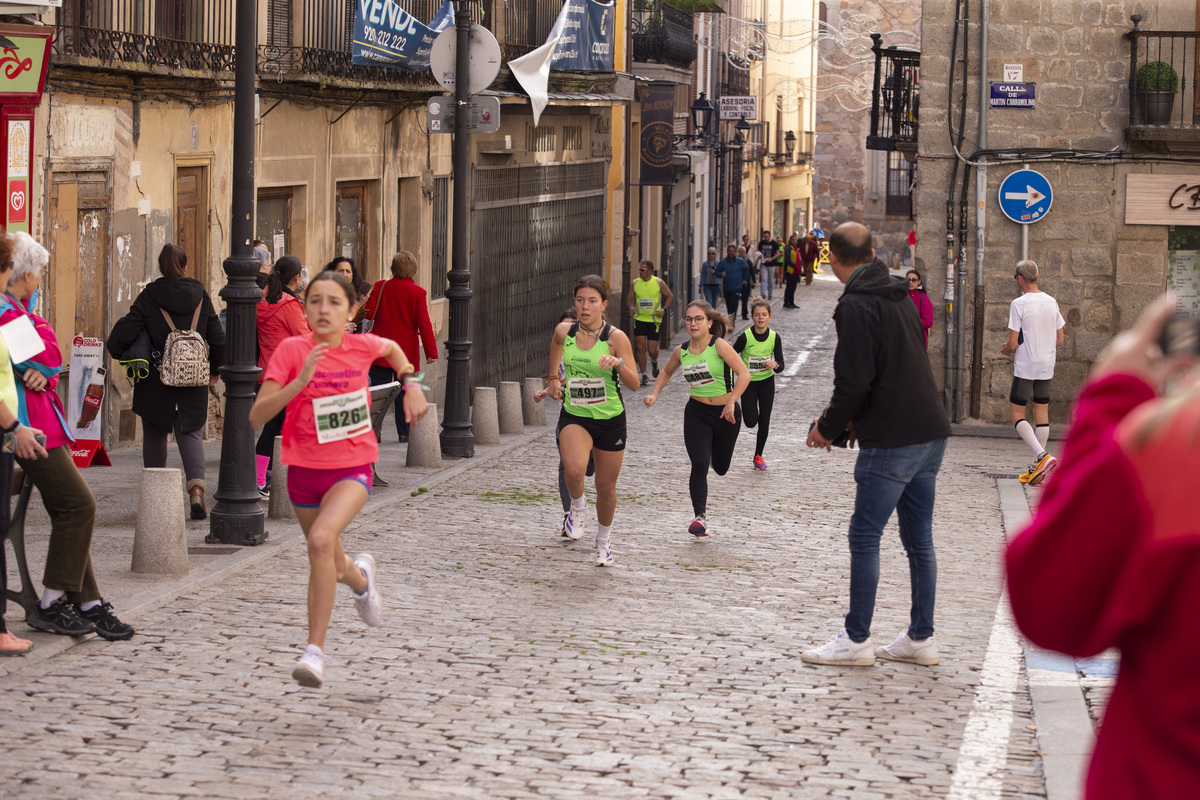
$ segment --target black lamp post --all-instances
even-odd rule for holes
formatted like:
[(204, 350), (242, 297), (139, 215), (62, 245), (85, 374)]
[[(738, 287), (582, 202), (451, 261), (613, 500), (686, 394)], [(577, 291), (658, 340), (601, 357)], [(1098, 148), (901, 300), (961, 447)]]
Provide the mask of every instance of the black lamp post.
[(256, 485), (253, 430), (247, 418), (255, 397), (254, 387), (259, 373), (255, 355), (256, 338), (256, 305), (262, 294), (255, 281), (260, 264), (252, 253), (254, 197), (254, 99), (256, 76), (256, 0), (237, 0), (236, 15), (237, 19), (231, 214), (232, 255), (222, 264), (228, 280), (220, 295), (227, 302), (226, 359), (220, 370), (225, 386), (225, 415), (218, 484), (207, 541), (241, 545), (256, 545), (265, 541), (264, 515)]
[(714, 105), (706, 96), (705, 92), (701, 91), (698, 97), (691, 106), (693, 128), (697, 137), (702, 139), (708, 135), (710, 122), (714, 109)]
[(793, 158), (796, 145), (796, 137), (794, 131), (788, 130), (784, 137), (784, 146), (787, 160), (790, 162)]
[(469, 0), (455, 0), (456, 36), (455, 121), (452, 160), (454, 181), (452, 219), (452, 268), (448, 274), (449, 324), (449, 338), (446, 344), (447, 356), (447, 375), (446, 404), (440, 441), (443, 454), (449, 457), (473, 457), (474, 442), (470, 419), (469, 394), (471, 341), (469, 328), (470, 300), (474, 295), (470, 288), (469, 256), (470, 252), (469, 203), (471, 181), (470, 142), (466, 106), (470, 99), (469, 58), (470, 25)]

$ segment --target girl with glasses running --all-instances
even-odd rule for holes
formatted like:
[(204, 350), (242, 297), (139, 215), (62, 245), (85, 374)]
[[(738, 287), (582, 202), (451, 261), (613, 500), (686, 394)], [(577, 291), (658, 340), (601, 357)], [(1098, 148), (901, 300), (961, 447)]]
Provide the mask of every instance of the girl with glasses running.
[(350, 282), (334, 271), (324, 271), (311, 280), (304, 298), (305, 317), (313, 333), (290, 337), (278, 343), (264, 374), (263, 383), (248, 418), (254, 427), (261, 427), (286, 408), (281, 456), (288, 469), (287, 491), (307, 541), (310, 570), (308, 589), (308, 645), (291, 675), (301, 685), (314, 688), (322, 686), (324, 666), (332, 662), (323, 652), (338, 582), (350, 586), (360, 618), (370, 627), (381, 624), (381, 606), (372, 555), (364, 553), (351, 560), (344, 551), (340, 536), (368, 500), (379, 450), (371, 423), (368, 370), (375, 359), (384, 357), (403, 382), (403, 416), (410, 424), (419, 421), (427, 411), (421, 377), (397, 343), (374, 335), (346, 333), (345, 326), (355, 315), (357, 294)]
[(729, 468), (740, 427), (741, 413), (737, 401), (749, 385), (751, 376), (746, 364), (724, 337), (727, 331), (726, 320), (705, 301), (694, 301), (687, 306), (683, 318), (690, 340), (675, 349), (644, 402), (650, 408), (677, 369), (682, 369), (691, 396), (684, 411), (684, 441), (691, 463), (689, 487), (695, 517), (688, 530), (693, 536), (702, 537), (710, 534), (706, 517), (707, 475), (710, 464), (716, 475), (725, 475)]

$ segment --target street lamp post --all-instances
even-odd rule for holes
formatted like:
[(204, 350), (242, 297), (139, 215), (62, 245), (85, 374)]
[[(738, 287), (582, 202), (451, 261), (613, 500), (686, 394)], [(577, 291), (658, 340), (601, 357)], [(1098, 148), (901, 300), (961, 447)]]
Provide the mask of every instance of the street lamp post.
[(449, 301), (449, 338), (447, 342), (447, 378), (446, 405), (440, 441), (443, 454), (449, 457), (473, 457), (474, 441), (471, 429), (469, 399), (470, 359), (469, 318), (471, 297), (469, 262), (470, 249), (469, 206), (471, 175), (467, 104), (470, 98), (469, 63), (470, 24), (469, 0), (454, 0), (456, 27), (455, 121), (452, 159), (454, 180), (452, 224), (452, 267), (448, 275), (447, 297)]
[(255, 356), (256, 336), (255, 307), (262, 294), (254, 279), (260, 264), (252, 254), (254, 196), (254, 110), (256, 71), (256, 0), (237, 0), (237, 17), (231, 215), (232, 254), (222, 264), (228, 280), (220, 295), (226, 301), (226, 362), (219, 368), (225, 384), (225, 414), (218, 484), (207, 541), (241, 545), (258, 545), (266, 539), (263, 511), (256, 485), (253, 430), (247, 418), (255, 397), (254, 388), (259, 371)]

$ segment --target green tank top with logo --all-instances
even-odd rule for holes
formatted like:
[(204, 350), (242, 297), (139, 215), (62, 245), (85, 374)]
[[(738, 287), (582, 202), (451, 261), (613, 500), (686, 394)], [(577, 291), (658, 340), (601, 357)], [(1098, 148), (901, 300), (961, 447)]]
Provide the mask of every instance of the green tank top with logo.
[(715, 345), (717, 337), (710, 338), (710, 343), (700, 355), (695, 355), (690, 352), (686, 343), (681, 346), (680, 355), (682, 373), (689, 386), (691, 397), (719, 397), (731, 391), (732, 387), (731, 369), (717, 352)]
[(648, 322), (655, 322), (656, 318), (654, 312), (661, 307), (661, 294), (659, 278), (653, 277), (647, 281), (639, 278), (633, 282), (636, 304), (635, 321)]
[(746, 343), (740, 355), (750, 371), (752, 381), (764, 380), (773, 376), (774, 372), (772, 368), (762, 366), (765, 362), (773, 360), (777, 335), (773, 330), (768, 329), (767, 340), (760, 342), (753, 334), (753, 329), (749, 329), (745, 332)]
[(611, 346), (608, 341), (612, 326), (605, 323), (594, 346), (588, 350), (579, 349), (576, 340), (579, 323), (574, 323), (568, 331), (563, 347), (563, 365), (565, 369), (565, 379), (563, 383), (563, 409), (574, 416), (602, 419), (610, 419), (618, 416), (625, 411), (614, 369), (602, 370), (598, 364), (600, 357), (611, 354)]

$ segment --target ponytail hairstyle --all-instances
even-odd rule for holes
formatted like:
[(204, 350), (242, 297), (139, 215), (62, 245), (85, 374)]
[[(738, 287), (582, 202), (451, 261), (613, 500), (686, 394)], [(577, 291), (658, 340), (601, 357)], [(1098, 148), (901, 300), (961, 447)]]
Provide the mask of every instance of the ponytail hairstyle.
[(600, 275), (594, 274), (589, 274), (580, 278), (577, 282), (572, 293), (572, 298), (580, 289), (589, 288), (597, 291), (602, 301), (607, 303), (609, 292), (608, 286), (606, 282)]
[(729, 329), (726, 317), (714, 310), (708, 302), (701, 300), (697, 300), (688, 304), (685, 308), (685, 315), (688, 309), (696, 308), (702, 311), (711, 324), (710, 329), (710, 334), (719, 338), (724, 338), (727, 334)]
[(269, 275), (266, 293), (266, 301), (270, 304), (276, 304), (281, 300), (284, 290), (297, 276), (301, 274), (302, 266), (298, 258), (286, 254), (275, 262)]
[(187, 270), (187, 254), (182, 248), (174, 244), (168, 243), (161, 250), (158, 259), (159, 272), (165, 277), (175, 279), (185, 277)]

